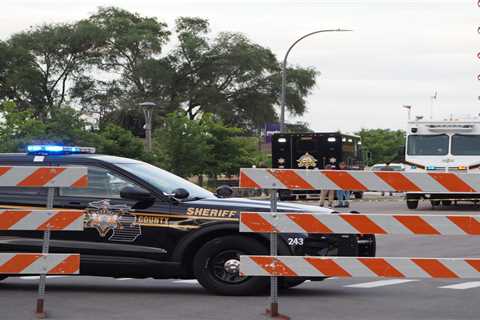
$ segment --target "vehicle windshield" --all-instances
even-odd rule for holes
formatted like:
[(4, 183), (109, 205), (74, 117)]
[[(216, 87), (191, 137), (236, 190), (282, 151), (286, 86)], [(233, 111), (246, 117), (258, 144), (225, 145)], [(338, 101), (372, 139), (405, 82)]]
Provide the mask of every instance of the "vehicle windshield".
[(201, 199), (215, 196), (210, 192), (184, 179), (169, 172), (154, 166), (147, 163), (138, 162), (136, 163), (118, 163), (117, 166), (142, 179), (149, 183), (161, 191), (168, 194), (172, 193), (175, 189), (182, 188), (189, 192), (189, 198), (186, 200), (197, 199)]
[(452, 136), (452, 145), (451, 150), (453, 155), (480, 155), (480, 135), (472, 135), (456, 134)]
[(407, 155), (431, 155), (433, 156), (438, 155), (447, 155), (448, 151), (449, 137), (445, 134), (441, 134), (439, 135), (410, 135), (408, 138), (408, 142)]

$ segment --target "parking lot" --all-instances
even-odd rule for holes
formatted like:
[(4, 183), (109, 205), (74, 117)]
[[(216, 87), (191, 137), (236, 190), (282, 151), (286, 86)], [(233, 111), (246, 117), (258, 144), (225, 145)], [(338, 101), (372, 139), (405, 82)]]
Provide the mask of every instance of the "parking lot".
[[(207, 294), (202, 287), (192, 280), (116, 279), (89, 277), (49, 277), (47, 287), (46, 308), (50, 319), (242, 319), (263, 319), (262, 313), (268, 303), (268, 296), (240, 297), (226, 297)], [(478, 302), (480, 282), (464, 280), (389, 279), (385, 280), (361, 278), (347, 279), (332, 278), (321, 282), (309, 282), (280, 294), (280, 311), (296, 319), (475, 319), (479, 309)], [(480, 250), (477, 237), (431, 237), (379, 236), (377, 256), (480, 257)], [(29, 319), (33, 317), (38, 277), (24, 277), (4, 280), (0, 285), (0, 301), (1, 319)], [(381, 213), (409, 213), (400, 198), (383, 198), (375, 196), (366, 201), (352, 203), (351, 209), (362, 212)], [(476, 214), (478, 208), (469, 205), (433, 210), (425, 201), (415, 213), (438, 214)]]

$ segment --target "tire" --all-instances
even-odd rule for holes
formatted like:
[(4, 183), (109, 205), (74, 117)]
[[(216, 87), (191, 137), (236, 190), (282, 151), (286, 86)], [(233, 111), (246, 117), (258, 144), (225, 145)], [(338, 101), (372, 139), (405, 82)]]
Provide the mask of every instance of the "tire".
[(202, 286), (208, 291), (215, 294), (235, 296), (258, 294), (265, 293), (268, 287), (269, 281), (267, 277), (241, 277), (235, 272), (227, 272), (224, 268), (226, 261), (239, 261), (239, 255), (243, 254), (248, 255), (253, 255), (258, 254), (263, 255), (267, 254), (267, 248), (255, 239), (237, 235), (214, 238), (200, 248), (194, 258), (193, 267), (194, 275)]
[(407, 200), (407, 208), (411, 210), (414, 210), (418, 208), (419, 201), (417, 200)]
[(355, 199), (362, 199), (363, 197), (363, 192), (354, 192), (353, 194)]

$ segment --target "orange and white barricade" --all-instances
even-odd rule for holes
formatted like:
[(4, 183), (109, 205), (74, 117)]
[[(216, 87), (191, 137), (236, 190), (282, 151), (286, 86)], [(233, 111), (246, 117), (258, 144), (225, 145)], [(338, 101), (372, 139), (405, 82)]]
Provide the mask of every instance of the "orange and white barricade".
[(246, 168), (240, 171), (240, 188), (271, 189), (271, 212), (241, 212), (239, 228), (241, 232), (270, 233), (270, 256), (241, 256), (240, 273), (245, 276), (271, 276), (271, 308), (268, 314), (278, 317), (278, 295), (276, 277), (345, 277), (420, 278), (463, 278), (480, 279), (480, 258), (439, 258), (417, 257), (346, 257), (278, 256), (277, 247), (277, 233), (361, 234), (395, 235), (480, 235), (480, 216), (470, 215), (361, 214), (342, 213), (338, 214), (289, 212), (276, 212), (277, 189), (304, 190), (395, 191), (404, 192), (452, 192), (473, 193), (480, 192), (480, 174), (472, 173), (415, 173), (386, 171), (380, 172), (330, 170), (269, 169)]
[(74, 253), (70, 254), (49, 254), (50, 231), (82, 231), (84, 227), (84, 212), (77, 210), (53, 210), (53, 204), (55, 189), (60, 187), (69, 188), (84, 188), (88, 186), (88, 172), (86, 167), (29, 166), (0, 166), (0, 187), (48, 187), (47, 204), (46, 210), (16, 210), (8, 209), (0, 210), (0, 230), (15, 231), (23, 230), (36, 231), (44, 231), (42, 253), (12, 253), (8, 252), (0, 253), (0, 274), (40, 274), (40, 280), (36, 311), (37, 317), (41, 318), (45, 317), (44, 306), (45, 287), (47, 274), (78, 274), (80, 269), (80, 256)]
[(80, 256), (77, 254), (51, 254), (29, 253), (0, 253), (0, 274), (79, 274), (80, 264)]
[(470, 215), (425, 215), (403, 214), (352, 214), (348, 213), (338, 214), (312, 213), (286, 212), (242, 212), (240, 220), (240, 232), (276, 233), (302, 233), (341, 234), (416, 235), (480, 235), (480, 216)]
[(384, 171), (359, 171), (337, 170), (313, 170), (291, 169), (273, 169), (247, 168), (240, 171), (240, 187), (258, 189), (279, 189), (302, 190), (339, 190), (362, 191), (431, 192), (447, 192), (480, 193), (480, 173), (434, 172), (406, 172)]

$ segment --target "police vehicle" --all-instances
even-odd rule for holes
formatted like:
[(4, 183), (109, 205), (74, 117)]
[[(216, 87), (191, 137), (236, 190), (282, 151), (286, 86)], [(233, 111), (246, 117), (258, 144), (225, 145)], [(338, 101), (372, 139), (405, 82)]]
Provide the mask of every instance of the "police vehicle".
[[(186, 180), (145, 162), (113, 156), (94, 154), (94, 150), (89, 148), (68, 148), (44, 146), (30, 146), (27, 153), (0, 154), (0, 166), (84, 166), (88, 168), (89, 186), (84, 189), (58, 188), (54, 201), (54, 208), (86, 209), (85, 231), (81, 232), (56, 232), (52, 234), (50, 248), (52, 253), (81, 253), (81, 275), (117, 277), (195, 279), (210, 292), (227, 295), (242, 295), (258, 293), (267, 288), (268, 278), (239, 276), (239, 254), (268, 254), (268, 235), (238, 232), (239, 211), (270, 211), (268, 201), (258, 201), (240, 198), (228, 198), (232, 189), (220, 188), (214, 194)], [(283, 255), (337, 256), (375, 256), (375, 237), (368, 235), (338, 235), (282, 234), (278, 252)], [(0, 208), (45, 208), (46, 188), (30, 188), (0, 187)], [(34, 231), (0, 232), (0, 252), (41, 252), (42, 233)], [(333, 211), (324, 208), (279, 202), (278, 207), (280, 211), (323, 212), (327, 214)], [(305, 278), (281, 279), (281, 285), (286, 288), (300, 284)]]
[[(327, 165), (338, 166), (340, 162), (344, 162), (347, 170), (364, 170), (364, 157), (361, 140), (360, 136), (338, 132), (316, 132), (314, 133), (277, 133), (272, 136), (272, 165), (274, 168), (311, 169), (325, 169)], [(283, 190), (280, 194), (282, 199), (289, 200), (315, 198), (320, 195), (320, 190), (301, 190), (289, 191)], [(354, 192), (355, 198), (362, 198), (363, 192)]]

